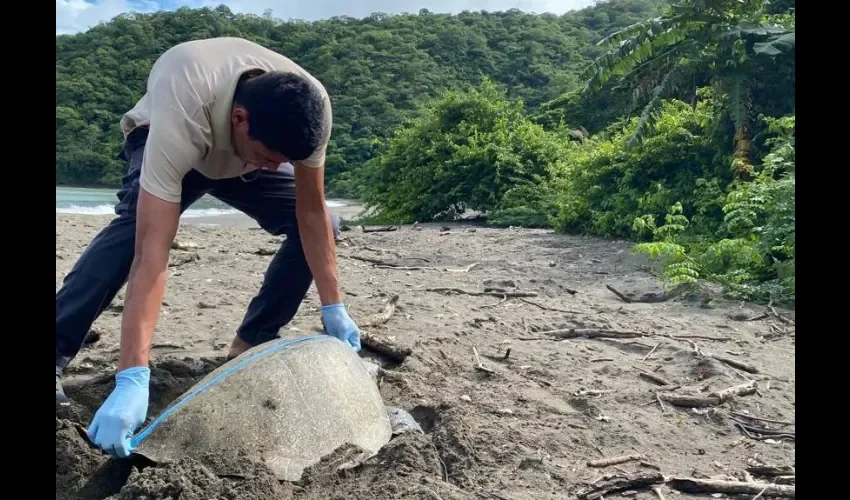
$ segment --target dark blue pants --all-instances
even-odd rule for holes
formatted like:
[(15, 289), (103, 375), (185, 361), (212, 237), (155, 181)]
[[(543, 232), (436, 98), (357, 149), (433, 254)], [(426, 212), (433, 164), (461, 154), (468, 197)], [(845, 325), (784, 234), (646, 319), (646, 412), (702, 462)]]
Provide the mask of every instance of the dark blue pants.
[[(258, 293), (251, 301), (237, 333), (243, 340), (254, 345), (276, 338), (280, 329), (294, 317), (312, 281), (312, 276), (303, 253), (295, 216), (295, 181), (291, 170), (282, 172), (254, 171), (241, 178), (210, 180), (192, 169), (183, 180), (182, 189), (181, 213), (204, 195), (209, 194), (256, 220), (263, 229), (274, 235), (287, 235), (266, 271), (264, 281)], [(100, 231), (83, 252), (63, 281), (63, 285), (56, 295), (56, 365), (63, 369), (78, 353), (92, 324), (112, 301), (127, 279), (134, 255), (136, 223), (136, 205), (139, 194), (139, 179), (147, 133), (147, 129), (138, 129), (128, 136), (120, 157), (129, 163), (128, 172), (117, 195), (119, 201), (115, 207), (116, 218)], [(339, 230), (337, 217), (332, 217), (335, 237)], [(198, 289), (199, 297), (205, 292)]]

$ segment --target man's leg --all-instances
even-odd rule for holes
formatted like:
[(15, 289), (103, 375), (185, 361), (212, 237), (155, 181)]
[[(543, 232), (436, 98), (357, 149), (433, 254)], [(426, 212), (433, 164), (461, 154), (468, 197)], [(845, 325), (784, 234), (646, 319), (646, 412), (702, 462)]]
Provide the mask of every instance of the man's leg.
[[(272, 235), (286, 234), (286, 238), (267, 268), (262, 286), (258, 293), (251, 301), (231, 350), (231, 355), (236, 355), (250, 347), (276, 338), (280, 329), (293, 319), (312, 282), (312, 275), (303, 252), (295, 214), (295, 183), (293, 174), (285, 170), (276, 172), (262, 171), (253, 172), (244, 180), (240, 178), (218, 181), (211, 192), (213, 196), (253, 218), (264, 229)], [(339, 235), (339, 218), (334, 216), (332, 220), (334, 236)]]
[[(139, 190), (139, 177), (147, 134), (146, 130), (140, 129), (131, 134), (125, 144), (122, 156), (128, 163), (128, 172), (117, 194), (119, 201), (115, 208), (117, 217), (98, 233), (81, 255), (63, 281), (63, 285), (56, 294), (56, 357), (57, 377), (79, 351), (92, 324), (112, 301), (127, 279), (134, 255), (136, 219), (136, 206)], [(203, 195), (211, 183), (193, 170), (183, 181), (182, 211)], [(59, 384), (57, 378), (57, 398), (59, 398)]]

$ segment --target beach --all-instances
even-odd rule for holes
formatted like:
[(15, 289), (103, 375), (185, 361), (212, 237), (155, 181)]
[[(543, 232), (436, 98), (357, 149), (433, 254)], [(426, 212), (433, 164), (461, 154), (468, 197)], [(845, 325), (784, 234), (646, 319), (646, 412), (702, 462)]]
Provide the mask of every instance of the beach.
[[(629, 242), (555, 234), (548, 230), (498, 229), (468, 223), (403, 226), (391, 232), (344, 231), (336, 249), (344, 299), (355, 321), (380, 311), (394, 295), (398, 304), (387, 323), (368, 327), (368, 332), (411, 351), (402, 362), (362, 352), (383, 364), (388, 373), (379, 386), (386, 404), (405, 408), (420, 422), (425, 434), (404, 434), (392, 440), (378, 455), (355, 468), (340, 472), (332, 459), (309, 469), (300, 483), (277, 482), (263, 465), (229, 457), (193, 457), (140, 470), (93, 450), (78, 434), (110, 392), (117, 362), (123, 291), (95, 323), (86, 346), (66, 370), (66, 390), (73, 405), (57, 409), (57, 499), (195, 498), (286, 499), (559, 499), (580, 497), (605, 474), (746, 480), (745, 470), (760, 465), (795, 467), (794, 427), (749, 419), (795, 422), (795, 332), (792, 315), (719, 298), (716, 288), (706, 286), (694, 295), (669, 297), (643, 261), (631, 255)], [(172, 251), (165, 296), (153, 343), (150, 419), (220, 363), (282, 237), (270, 236), (243, 215), (221, 214), (186, 218), (176, 237), (188, 249)], [(95, 233), (113, 217), (56, 212), (56, 288)], [(280, 332), (282, 338), (310, 334), (320, 329), (320, 301), (312, 286), (295, 319)], [(637, 486), (603, 494), (608, 499), (632, 489), (636, 499), (658, 498), (649, 488)], [(636, 457), (607, 466), (587, 462), (626, 454)], [(749, 384), (754, 388), (731, 398), (717, 391)], [(768, 425), (776, 434), (756, 435), (751, 429)], [(670, 499), (672, 484), (659, 484), (660, 491)], [(685, 394), (707, 404), (682, 403)], [(753, 473), (760, 482), (773, 479)]]

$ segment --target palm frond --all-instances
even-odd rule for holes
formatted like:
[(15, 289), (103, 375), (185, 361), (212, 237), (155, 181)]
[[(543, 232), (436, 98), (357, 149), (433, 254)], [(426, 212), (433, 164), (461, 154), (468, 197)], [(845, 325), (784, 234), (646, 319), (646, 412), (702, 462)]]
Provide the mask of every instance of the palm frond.
[(639, 119), (635, 130), (630, 137), (628, 143), (629, 148), (634, 147), (642, 142), (647, 130), (653, 127), (657, 121), (658, 117), (658, 108), (661, 102), (662, 97), (674, 87), (675, 81), (674, 75), (679, 68), (675, 67), (667, 72), (653, 91), (652, 96), (644, 108)]
[(749, 123), (751, 116), (751, 104), (750, 87), (745, 77), (739, 74), (732, 78), (731, 85), (729, 91), (729, 98), (730, 114), (736, 128), (739, 129)]
[(795, 32), (791, 30), (791, 32), (773, 37), (768, 41), (766, 42), (755, 43), (753, 47), (754, 52), (758, 55), (776, 56), (789, 51), (795, 47)]
[(772, 35), (787, 33), (787, 28), (774, 24), (765, 24), (741, 23), (730, 28), (720, 35), (723, 38), (766, 37)]

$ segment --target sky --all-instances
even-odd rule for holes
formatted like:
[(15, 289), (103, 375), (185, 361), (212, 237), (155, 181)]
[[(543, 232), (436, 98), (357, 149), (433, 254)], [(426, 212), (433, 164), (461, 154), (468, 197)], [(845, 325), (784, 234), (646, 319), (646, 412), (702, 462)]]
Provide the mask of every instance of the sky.
[(475, 11), (503, 11), (516, 8), (526, 12), (559, 14), (595, 4), (597, 0), (362, 0), (356, 1), (344, 0), (169, 0), (56, 0), (56, 34), (69, 34), (87, 30), (100, 22), (107, 21), (119, 14), (127, 12), (148, 12), (162, 10), (171, 10), (181, 6), (196, 7), (226, 5), (234, 12), (260, 14), (271, 8), (273, 17), (281, 19), (293, 19), (312, 20), (344, 15), (359, 18), (365, 17), (375, 12), (392, 13), (410, 12), (415, 13), (424, 8), (436, 13), (457, 13), (464, 10)]

